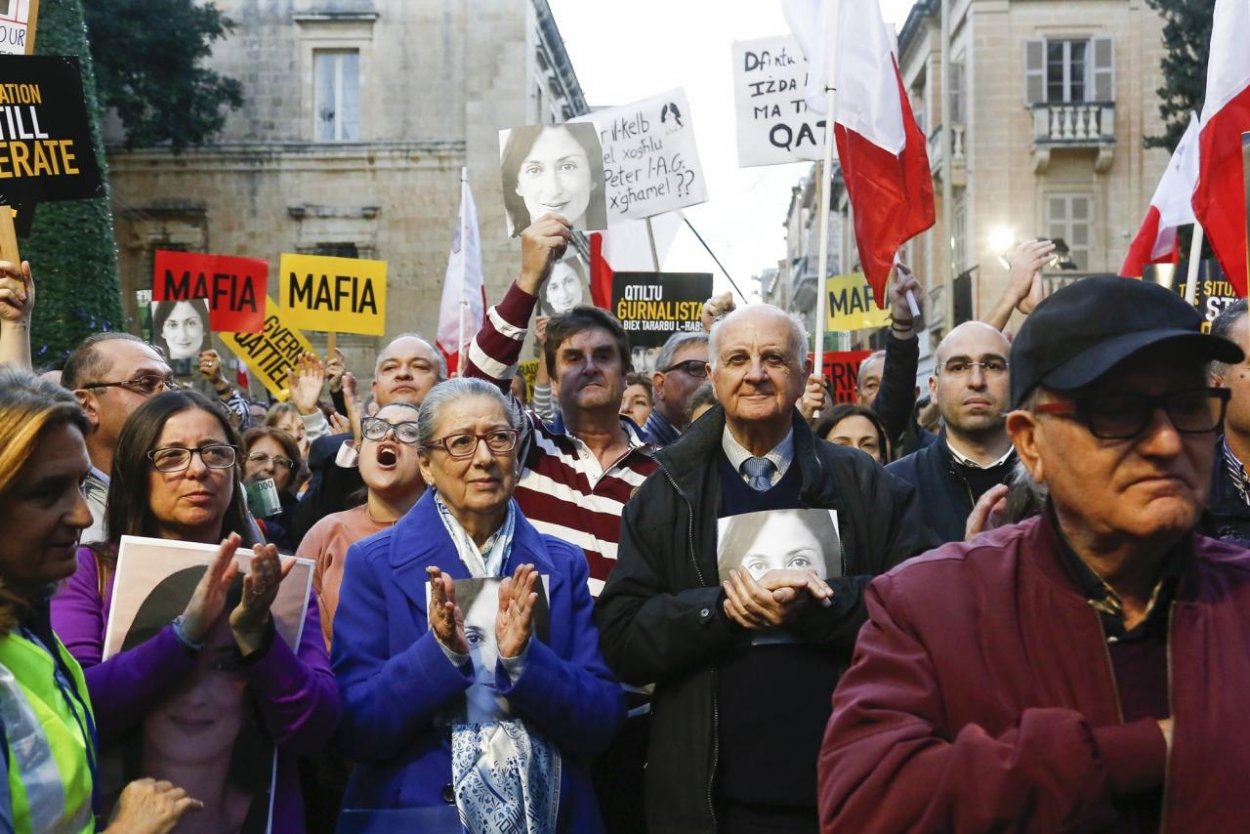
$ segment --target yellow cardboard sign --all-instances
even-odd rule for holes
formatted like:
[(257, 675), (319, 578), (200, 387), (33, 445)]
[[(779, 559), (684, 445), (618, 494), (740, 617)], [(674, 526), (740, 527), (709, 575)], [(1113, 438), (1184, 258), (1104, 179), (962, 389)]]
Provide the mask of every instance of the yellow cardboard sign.
[(386, 277), (387, 265), (385, 261), (283, 253), (280, 260), (279, 275), (279, 302), (287, 321), (295, 326), (322, 331), (383, 335), (386, 321)]
[(862, 272), (828, 277), (826, 284), (828, 297), (826, 330), (830, 332), (846, 332), (884, 327), (889, 323), (890, 311), (878, 309), (875, 304), (872, 290)]
[(287, 398), (287, 387), (288, 376), (300, 354), (314, 349), (303, 333), (292, 324), (285, 311), (278, 308), (272, 298), (267, 298), (266, 316), (263, 331), (258, 333), (222, 333), (218, 334), (230, 350), (244, 362), (250, 370), (278, 400), (283, 401)]
[(517, 373), (525, 379), (528, 395), (532, 401), (533, 396), (534, 384), (538, 368), (539, 359), (538, 358), (522, 361), (518, 363)]

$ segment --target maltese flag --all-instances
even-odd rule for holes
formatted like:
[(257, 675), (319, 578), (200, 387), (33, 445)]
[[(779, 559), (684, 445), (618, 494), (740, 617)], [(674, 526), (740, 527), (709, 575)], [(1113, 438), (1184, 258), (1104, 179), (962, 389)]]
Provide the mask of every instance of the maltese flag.
[(1245, 183), (1242, 156), (1242, 133), (1250, 130), (1250, 51), (1247, 47), (1247, 35), (1250, 31), (1250, 0), (1217, 0), (1213, 15), (1206, 92), (1199, 135), (1199, 176), (1192, 200), (1193, 208), (1228, 279), (1242, 297), (1247, 293), (1247, 225)]
[[(467, 178), (462, 176), (461, 206), (446, 271), (437, 330), (437, 345), (447, 359), (449, 372), (457, 369), (461, 349), (472, 340), (482, 326), (485, 306), (485, 292), (477, 213)], [(464, 345), (458, 343), (463, 339)]]
[(886, 286), (897, 250), (906, 242), (935, 223), (934, 191), (924, 135), (917, 125), (902, 80), (895, 53), (895, 39), (882, 18), (878, 0), (842, 1), (840, 7), (835, 64), (835, 133), (837, 150), (853, 214), (855, 236), (863, 270), (880, 308), (886, 307)]
[(1199, 171), (1198, 144), (1199, 124), (1198, 117), (1194, 115), (1188, 128), (1176, 148), (1151, 200), (1147, 213), (1138, 233), (1132, 242), (1119, 274), (1124, 277), (1142, 277), (1144, 265), (1160, 263), (1177, 263), (1179, 259), (1177, 236), (1178, 227), (1196, 222), (1191, 202)]

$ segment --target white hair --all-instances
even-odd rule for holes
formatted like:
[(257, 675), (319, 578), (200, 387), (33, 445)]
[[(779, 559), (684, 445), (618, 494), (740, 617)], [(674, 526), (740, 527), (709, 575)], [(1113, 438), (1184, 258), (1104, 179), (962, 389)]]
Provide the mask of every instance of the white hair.
[(718, 350), (719, 334), (726, 324), (756, 312), (765, 311), (785, 319), (790, 326), (789, 348), (797, 365), (802, 368), (809, 348), (809, 337), (804, 323), (801, 318), (774, 305), (763, 303), (737, 308), (713, 324), (709, 336), (709, 363), (714, 370), (717, 366), (719, 354)]

